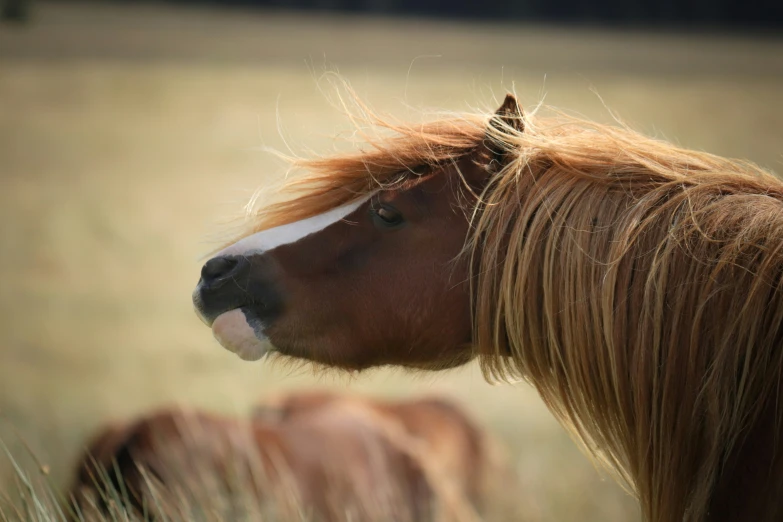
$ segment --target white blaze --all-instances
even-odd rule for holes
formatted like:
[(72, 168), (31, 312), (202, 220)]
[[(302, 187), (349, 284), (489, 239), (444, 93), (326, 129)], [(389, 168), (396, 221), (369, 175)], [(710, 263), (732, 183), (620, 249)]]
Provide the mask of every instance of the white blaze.
[(246, 237), (216, 254), (215, 256), (242, 255), (250, 255), (265, 252), (286, 244), (291, 244), (307, 236), (320, 231), (348, 216), (369, 199), (371, 194), (356, 201), (309, 218), (263, 231)]

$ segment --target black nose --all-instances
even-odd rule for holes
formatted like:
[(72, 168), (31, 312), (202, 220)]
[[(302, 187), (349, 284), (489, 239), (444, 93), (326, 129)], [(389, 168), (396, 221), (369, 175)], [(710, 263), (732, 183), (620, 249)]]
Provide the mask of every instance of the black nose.
[(201, 271), (201, 279), (204, 285), (212, 287), (218, 286), (226, 281), (236, 278), (248, 265), (246, 258), (233, 256), (231, 257), (219, 257), (213, 258), (206, 262)]

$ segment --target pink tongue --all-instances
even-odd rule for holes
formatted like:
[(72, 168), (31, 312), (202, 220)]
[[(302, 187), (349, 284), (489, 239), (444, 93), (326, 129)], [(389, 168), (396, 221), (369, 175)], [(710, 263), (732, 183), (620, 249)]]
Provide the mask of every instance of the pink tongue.
[(235, 309), (220, 315), (213, 323), (212, 327), (213, 335), (222, 346), (246, 361), (254, 361), (259, 359), (268, 352), (270, 348), (268, 342), (259, 340), (256, 336), (254, 330), (249, 326), (241, 309)]

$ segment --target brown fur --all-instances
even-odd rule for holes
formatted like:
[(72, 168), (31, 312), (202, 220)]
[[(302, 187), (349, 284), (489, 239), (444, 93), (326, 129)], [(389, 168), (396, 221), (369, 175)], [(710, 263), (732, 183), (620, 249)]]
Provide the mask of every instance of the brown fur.
[[(105, 511), (108, 505), (100, 500), (105, 493), (106, 480), (91, 477), (109, 477), (110, 487), (127, 489), (131, 508), (141, 513), (144, 505), (153, 512), (157, 505), (175, 506), (183, 495), (190, 494), (211, 501), (227, 492), (248, 494), (290, 514), (298, 509), (315, 520), (330, 521), (345, 520), (349, 513), (358, 521), (429, 520), (435, 498), (424, 472), (418, 462), (371, 417), (361, 410), (341, 405), (330, 405), (284, 421), (243, 423), (209, 414), (176, 410), (158, 412), (127, 426), (111, 428), (97, 437), (80, 464), (71, 492), (82, 511), (90, 511), (90, 503)], [(119, 476), (112, 471), (119, 468)]]
[(467, 498), (479, 511), (483, 510), (489, 482), (494, 475), (505, 472), (497, 461), (495, 442), (465, 412), (450, 401), (437, 397), (427, 397), (404, 400), (381, 400), (323, 390), (292, 392), (264, 402), (256, 408), (255, 415), (260, 418), (274, 418), (289, 419), (295, 416), (308, 414), (327, 404), (352, 404), (379, 414), (388, 421), (397, 425), (420, 444), (422, 459), (432, 466), (440, 482), (449, 482), (453, 487), (456, 494)]

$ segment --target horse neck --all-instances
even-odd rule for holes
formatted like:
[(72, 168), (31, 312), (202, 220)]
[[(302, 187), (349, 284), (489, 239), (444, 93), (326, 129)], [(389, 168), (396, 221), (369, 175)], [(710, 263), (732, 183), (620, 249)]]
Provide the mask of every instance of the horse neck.
[(731, 522), (735, 521), (776, 522), (783, 520), (783, 444), (780, 439), (781, 435), (776, 417), (780, 415), (778, 402), (770, 397), (757, 425), (752, 427), (743, 443), (730, 455), (716, 484), (707, 517), (707, 522)]

